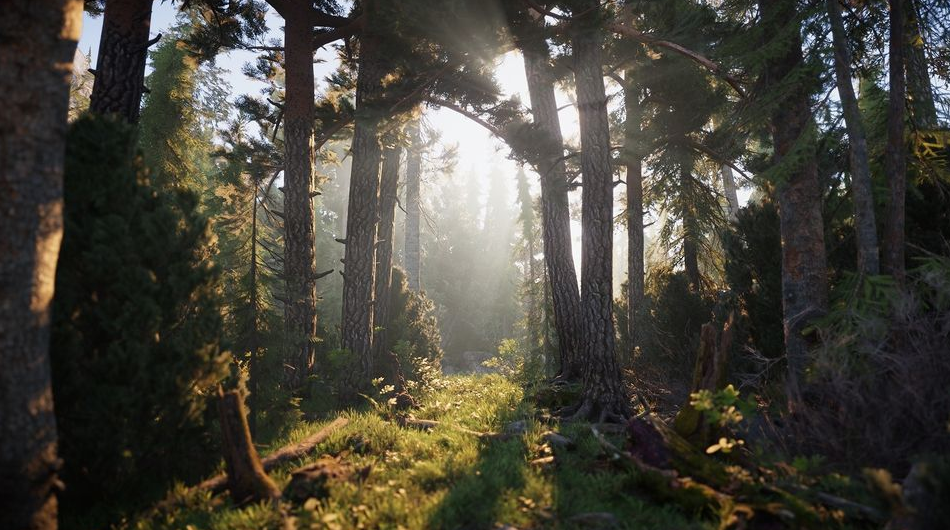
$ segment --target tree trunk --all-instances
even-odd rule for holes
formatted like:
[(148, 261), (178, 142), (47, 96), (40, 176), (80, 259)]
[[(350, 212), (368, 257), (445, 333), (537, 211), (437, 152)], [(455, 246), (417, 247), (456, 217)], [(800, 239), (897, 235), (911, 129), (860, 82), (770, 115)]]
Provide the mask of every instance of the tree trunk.
[(312, 371), (314, 362), (314, 344), (317, 322), (316, 304), (317, 300), (314, 240), (314, 216), (312, 200), (314, 149), (314, 83), (312, 38), (311, 9), (302, 2), (291, 3), (285, 17), (285, 65), (286, 87), (284, 125), (285, 148), (284, 201), (285, 255), (284, 272), (287, 291), (286, 322), (290, 343), (285, 362), (287, 369), (286, 380), (291, 388), (299, 388)]
[(546, 136), (540, 168), (541, 188), (543, 251), (551, 293), (555, 328), (558, 339), (560, 363), (559, 376), (567, 381), (580, 379), (582, 363), (579, 356), (580, 342), (580, 297), (577, 285), (577, 275), (573, 259), (571, 238), (567, 175), (563, 157), (563, 142), (555, 96), (550, 54), (547, 45), (542, 38), (527, 39), (521, 43), (534, 122)]
[(251, 179), (254, 190), (252, 196), (252, 222), (250, 268), (249, 274), (250, 278), (250, 328), (248, 332), (247, 345), (245, 349), (249, 352), (248, 369), (249, 373), (248, 382), (250, 395), (249, 402), (250, 411), (248, 420), (251, 436), (256, 435), (260, 403), (258, 395), (259, 389), (259, 372), (258, 345), (259, 307), (257, 250), (258, 244), (257, 237), (258, 229), (258, 194), (259, 186), (257, 180)]
[(724, 194), (727, 202), (727, 220), (731, 222), (736, 221), (739, 207), (736, 184), (732, 168), (727, 164), (722, 164), (720, 168)]
[(360, 40), (359, 61), (356, 94), (356, 117), (351, 147), (352, 165), (348, 204), (343, 294), (342, 333), (342, 347), (360, 360), (361, 377), (367, 381), (373, 373), (372, 345), (373, 313), (372, 307), (375, 281), (375, 249), (377, 234), (377, 206), (379, 193), (381, 148), (378, 139), (378, 126), (384, 111), (381, 102), (384, 67), (379, 46), (379, 25), (376, 0), (366, 0), (363, 4), (366, 23)]
[[(594, 417), (600, 420), (628, 416), (628, 403), (615, 353), (612, 307), (612, 269), (613, 187), (608, 120), (602, 61), (603, 35), (597, 25), (598, 17), (592, 14), (577, 22), (572, 32), (575, 80), (581, 143), (580, 165), (583, 177), (581, 302), (582, 312), (582, 345), (584, 399), (578, 417)], [(598, 0), (584, 0), (581, 9), (597, 10)]]
[(280, 498), (280, 492), (275, 484), (265, 472), (251, 438), (242, 397), (238, 391), (234, 390), (225, 393), (218, 387), (218, 410), (222, 433), (223, 449), (227, 475), (227, 486), (235, 503), (242, 504), (248, 502)]
[(90, 100), (90, 111), (101, 115), (116, 114), (131, 124), (138, 121), (143, 92), (152, 5), (152, 0), (108, 0), (105, 7), (93, 88)]
[[(812, 318), (824, 314), (827, 306), (826, 260), (822, 219), (822, 191), (818, 177), (813, 124), (808, 99), (808, 89), (799, 82), (797, 87), (783, 87), (789, 77), (799, 75), (797, 69), (804, 67), (798, 18), (794, 4), (783, 0), (759, 0), (766, 36), (783, 35), (785, 49), (767, 62), (762, 87), (763, 91), (782, 89), (789, 90), (789, 97), (772, 111), (771, 125), (774, 147), (773, 165), (779, 166), (794, 149), (798, 164), (787, 169), (777, 190), (778, 195), (782, 252), (782, 287), (784, 336), (788, 368), (786, 386), (790, 410), (798, 410), (801, 402), (800, 383), (807, 363), (809, 346), (803, 332)], [(797, 142), (807, 142), (805, 147), (796, 147)], [(790, 22), (797, 25), (792, 28), (785, 28)]]
[[(681, 214), (681, 220), (683, 228), (682, 241), (683, 250), (684, 270), (692, 292), (699, 292), (701, 288), (701, 276), (698, 261), (699, 243), (699, 229), (695, 214), (691, 209), (692, 204), (686, 204)], [(681, 186), (685, 190), (692, 186), (690, 169), (683, 169), (681, 173)]]
[(938, 127), (937, 113), (924, 42), (924, 35), (920, 20), (919, 0), (906, 0), (905, 9), (905, 31), (904, 42), (906, 47), (905, 56), (905, 63), (907, 79), (907, 93), (911, 100), (912, 122), (915, 128), (921, 130), (932, 130)]
[(422, 148), (423, 150), (419, 120), (415, 120), (409, 124), (407, 132), (411, 143), (407, 156), (406, 189), (406, 205), (404, 257), (409, 289), (414, 292), (419, 292), (421, 289), (420, 272), (420, 195)]
[(905, 276), (905, 241), (906, 147), (904, 135), (906, 95), (904, 71), (904, 0), (890, 0), (889, 85), (889, 100), (887, 122), (887, 142), (885, 152), (885, 172), (889, 187), (889, 201), (887, 206), (883, 242), (883, 267), (899, 284), (903, 283)]
[(831, 25), (837, 86), (849, 139), (849, 149), (853, 200), (855, 212), (855, 230), (858, 271), (865, 275), (876, 275), (880, 273), (879, 252), (873, 198), (873, 185), (870, 173), (867, 140), (855, 93), (852, 85), (851, 52), (841, 14), (840, 0), (826, 0), (826, 5)]
[(81, 28), (82, 2), (78, 0), (43, 1), (21, 0), (5, 2), (0, 20), (0, 114), (0, 334), (0, 528), (16, 530), (52, 530), (56, 529), (58, 477), (57, 441), (49, 363), (50, 303), (53, 296), (55, 272), (62, 233), (62, 184), (69, 91), (73, 59)]
[(390, 296), (392, 287), (393, 245), (396, 203), (397, 199), (400, 157), (402, 149), (398, 147), (387, 147), (383, 155), (379, 201), (379, 217), (378, 240), (376, 251), (376, 269), (375, 300), (373, 322), (377, 331), (374, 340), (374, 354), (377, 360), (382, 360), (389, 352), (384, 350), (388, 345), (388, 330), (390, 309)]
[(642, 112), (639, 89), (634, 80), (635, 72), (629, 69), (625, 75), (624, 99), (626, 112), (625, 123), (624, 155), (626, 167), (626, 194), (627, 208), (626, 213), (628, 246), (627, 265), (628, 270), (627, 287), (627, 333), (632, 352), (640, 343), (638, 324), (640, 313), (644, 298), (644, 257), (642, 159), (639, 142), (642, 124)]

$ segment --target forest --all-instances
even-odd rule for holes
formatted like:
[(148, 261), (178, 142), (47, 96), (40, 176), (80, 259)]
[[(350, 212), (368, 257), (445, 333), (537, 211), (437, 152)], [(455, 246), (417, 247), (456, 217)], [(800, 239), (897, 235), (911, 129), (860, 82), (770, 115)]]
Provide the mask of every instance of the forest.
[(0, 530), (609, 529), (943, 529), (950, 520), (950, 0), (0, 0)]

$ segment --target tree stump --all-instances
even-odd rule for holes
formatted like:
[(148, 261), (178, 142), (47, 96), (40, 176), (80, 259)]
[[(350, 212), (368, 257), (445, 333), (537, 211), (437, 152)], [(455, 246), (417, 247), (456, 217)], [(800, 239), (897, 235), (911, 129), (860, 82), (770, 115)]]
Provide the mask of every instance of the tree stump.
[(235, 502), (240, 503), (280, 498), (280, 491), (264, 470), (251, 438), (242, 394), (235, 390), (226, 392), (219, 386), (218, 391), (219, 397), (218, 408), (222, 430), (227, 477), (227, 486)]
[[(700, 345), (696, 361), (690, 390), (690, 394), (705, 390), (715, 392), (725, 387), (727, 376), (727, 368), (729, 360), (729, 351), (732, 345), (732, 330), (734, 323), (734, 314), (731, 313), (720, 334), (714, 323), (710, 322), (703, 325), (701, 330)], [(710, 435), (703, 421), (703, 415), (693, 407), (688, 399), (677, 414), (673, 425), (677, 433), (688, 438), (698, 439), (705, 444)]]

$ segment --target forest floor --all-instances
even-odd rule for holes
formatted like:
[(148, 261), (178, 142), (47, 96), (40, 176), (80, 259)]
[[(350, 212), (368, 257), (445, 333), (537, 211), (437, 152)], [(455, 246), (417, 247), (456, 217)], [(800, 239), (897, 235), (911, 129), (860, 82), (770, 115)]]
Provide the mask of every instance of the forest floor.
[[(140, 530), (174, 529), (245, 530), (286, 527), (289, 519), (297, 529), (386, 529), (671, 528), (711, 528), (715, 525), (671, 506), (654, 503), (636, 492), (633, 475), (610, 462), (587, 426), (542, 424), (522, 388), (500, 376), (447, 376), (412, 415), (419, 420), (435, 420), (430, 429), (398, 425), (385, 402), (369, 411), (343, 413), (350, 422), (327, 438), (310, 456), (269, 472), (282, 490), (296, 467), (319, 461), (341, 464), (344, 478), (328, 481), (325, 490), (301, 503), (234, 505), (225, 494), (189, 491), (181, 487), (170, 493), (176, 507), (126, 523), (125, 528)], [(331, 421), (302, 424), (261, 454), (265, 457), (268, 452), (311, 435)], [(551, 428), (575, 442), (569, 448), (549, 441)], [(477, 433), (504, 433), (508, 435), (479, 437)]]

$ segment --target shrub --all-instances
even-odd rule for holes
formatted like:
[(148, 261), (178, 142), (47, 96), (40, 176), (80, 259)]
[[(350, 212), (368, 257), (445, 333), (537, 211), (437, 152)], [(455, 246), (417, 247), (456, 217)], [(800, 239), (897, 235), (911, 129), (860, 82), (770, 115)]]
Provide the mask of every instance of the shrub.
[(805, 450), (816, 451), (851, 469), (869, 466), (887, 467), (899, 473), (906, 470), (914, 456), (925, 453), (946, 453), (950, 448), (950, 391), (950, 259), (942, 257), (925, 260), (921, 266), (908, 272), (907, 290), (900, 289), (887, 277), (872, 277), (860, 282), (856, 277), (846, 281), (837, 291), (837, 300), (828, 316), (816, 325), (823, 341), (815, 353), (808, 381), (808, 409), (795, 423), (803, 430)]
[(210, 238), (206, 219), (197, 213), (194, 194), (153, 188), (134, 148), (136, 142), (134, 129), (103, 118), (87, 117), (74, 123), (68, 137), (65, 177), (65, 231), (56, 280), (51, 355), (61, 454), (64, 458), (65, 504), (81, 510), (106, 500), (119, 502), (140, 499), (150, 487), (157, 491), (185, 470), (200, 472), (204, 463), (217, 461), (202, 457), (211, 445), (202, 417), (211, 388), (224, 375), (227, 356), (220, 351), (221, 318), (216, 296), (217, 269), (209, 263)]

